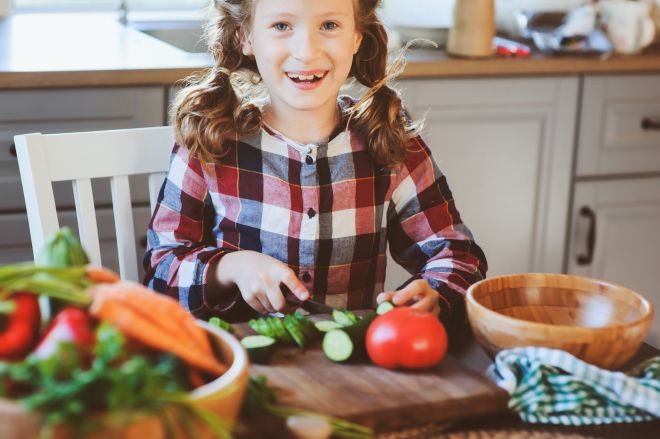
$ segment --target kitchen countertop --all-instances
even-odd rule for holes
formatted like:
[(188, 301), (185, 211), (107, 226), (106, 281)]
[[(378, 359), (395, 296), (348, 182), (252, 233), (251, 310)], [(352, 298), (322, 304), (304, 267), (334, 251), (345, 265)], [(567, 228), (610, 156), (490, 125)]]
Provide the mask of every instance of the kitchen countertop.
[[(0, 19), (0, 89), (145, 85), (170, 85), (194, 72), (209, 67), (212, 63), (209, 55), (187, 53), (129, 27), (122, 26), (109, 14), (76, 14), (18, 14)], [(527, 76), (552, 75), (637, 73), (660, 73), (660, 47), (647, 48), (643, 54), (634, 56), (614, 55), (606, 59), (586, 58), (547, 57), (535, 55), (528, 59), (493, 58), (480, 60), (454, 58), (439, 50), (411, 50), (407, 56), (408, 64), (401, 77), (408, 78)]]

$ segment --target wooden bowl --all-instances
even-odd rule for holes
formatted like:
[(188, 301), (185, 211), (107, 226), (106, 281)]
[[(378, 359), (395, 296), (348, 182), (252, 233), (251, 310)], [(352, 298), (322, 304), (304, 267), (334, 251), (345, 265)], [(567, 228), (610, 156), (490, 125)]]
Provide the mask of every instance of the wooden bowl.
[(608, 369), (615, 369), (625, 364), (636, 352), (650, 329), (653, 313), (652, 304), (636, 292), (621, 286), (593, 279), (561, 274), (536, 274), (532, 273), (500, 276), (482, 280), (468, 288), (466, 302), (469, 321), (476, 338), (483, 348), (492, 356), (502, 349), (524, 346), (540, 346), (562, 349), (589, 363)]
[[(229, 362), (230, 367), (223, 375), (208, 383), (191, 391), (191, 397), (199, 406), (212, 412), (225, 420), (228, 426), (232, 426), (238, 416), (246, 389), (249, 375), (249, 364), (246, 352), (237, 339), (228, 333), (202, 321), (196, 322), (208, 332), (210, 341), (223, 360)], [(130, 425), (120, 425), (101, 419), (103, 425), (102, 429), (85, 437), (89, 439), (164, 439), (168, 436), (158, 417), (150, 415), (141, 415), (131, 419)], [(0, 439), (35, 439), (39, 438), (40, 420), (38, 415), (24, 411), (20, 405), (13, 401), (0, 398)], [(76, 435), (64, 428), (58, 429), (53, 434), (52, 439), (73, 439)], [(207, 432), (202, 431), (201, 438), (214, 437)], [(180, 431), (176, 435), (177, 439), (188, 437)]]

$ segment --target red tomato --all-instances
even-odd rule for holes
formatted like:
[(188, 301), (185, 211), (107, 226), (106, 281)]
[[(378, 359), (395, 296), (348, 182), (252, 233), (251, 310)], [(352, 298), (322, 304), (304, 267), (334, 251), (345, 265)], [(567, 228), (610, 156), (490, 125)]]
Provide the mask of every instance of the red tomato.
[(428, 312), (414, 309), (409, 307), (398, 307), (376, 318), (369, 327), (366, 336), (366, 348), (371, 361), (379, 366), (392, 369), (398, 368), (414, 369), (432, 367), (441, 361), (447, 351), (447, 332), (436, 316)]

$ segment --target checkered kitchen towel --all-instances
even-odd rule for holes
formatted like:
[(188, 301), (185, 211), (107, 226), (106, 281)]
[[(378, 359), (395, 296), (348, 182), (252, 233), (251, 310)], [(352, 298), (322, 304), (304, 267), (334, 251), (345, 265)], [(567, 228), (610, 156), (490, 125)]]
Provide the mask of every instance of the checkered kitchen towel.
[(626, 373), (608, 371), (586, 363), (564, 351), (539, 347), (520, 347), (499, 352), (488, 373), (493, 380), (510, 393), (509, 408), (517, 413), (524, 422), (535, 423), (573, 425), (588, 425), (647, 421), (660, 417), (660, 356), (644, 362)]

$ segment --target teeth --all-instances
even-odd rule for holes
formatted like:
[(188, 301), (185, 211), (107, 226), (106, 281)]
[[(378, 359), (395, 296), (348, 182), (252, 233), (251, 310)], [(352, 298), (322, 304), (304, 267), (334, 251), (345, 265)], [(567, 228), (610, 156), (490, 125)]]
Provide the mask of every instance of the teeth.
[(316, 78), (317, 79), (321, 79), (323, 76), (323, 74), (303, 75), (291, 73), (287, 73), (287, 74), (290, 78), (299, 80), (304, 81), (310, 81)]

